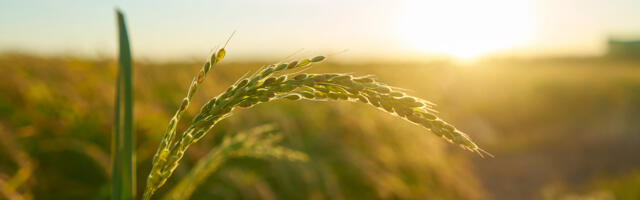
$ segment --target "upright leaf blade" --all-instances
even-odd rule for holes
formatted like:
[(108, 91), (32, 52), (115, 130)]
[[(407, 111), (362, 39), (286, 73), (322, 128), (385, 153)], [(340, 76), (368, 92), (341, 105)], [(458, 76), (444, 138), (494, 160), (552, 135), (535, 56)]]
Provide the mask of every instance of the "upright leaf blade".
[(117, 10), (118, 31), (119, 39), (119, 65), (117, 81), (114, 124), (113, 149), (112, 167), (113, 172), (112, 177), (112, 199), (133, 199), (135, 194), (135, 173), (133, 149), (133, 127), (132, 66), (130, 47), (124, 17), (121, 11)]
[(121, 165), (121, 157), (120, 159), (121, 151), (121, 143), (120, 118), (120, 93), (121, 81), (122, 77), (120, 68), (118, 72), (116, 80), (116, 90), (114, 108), (114, 129), (112, 137), (112, 184), (112, 199), (115, 200), (119, 198), (121, 193), (122, 184)]

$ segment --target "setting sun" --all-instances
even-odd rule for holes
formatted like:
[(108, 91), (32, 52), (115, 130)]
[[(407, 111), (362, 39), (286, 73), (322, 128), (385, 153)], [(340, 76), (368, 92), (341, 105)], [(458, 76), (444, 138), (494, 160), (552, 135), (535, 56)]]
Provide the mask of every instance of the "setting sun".
[(517, 46), (526, 42), (529, 37), (532, 25), (530, 8), (527, 0), (517, 0), (513, 1), (501, 0), (477, 1), (463, 1), (459, 0), (447, 1), (430, 1), (406, 0), (398, 24), (398, 31), (401, 37), (412, 47), (423, 52), (448, 55), (458, 58), (467, 59)]

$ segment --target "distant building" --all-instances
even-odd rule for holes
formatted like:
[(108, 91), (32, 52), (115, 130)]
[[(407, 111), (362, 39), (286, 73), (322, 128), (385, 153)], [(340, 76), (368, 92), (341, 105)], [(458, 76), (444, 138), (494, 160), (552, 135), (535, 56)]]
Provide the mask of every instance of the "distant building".
[(623, 40), (609, 39), (607, 45), (607, 57), (622, 58), (627, 58), (640, 59), (640, 40)]

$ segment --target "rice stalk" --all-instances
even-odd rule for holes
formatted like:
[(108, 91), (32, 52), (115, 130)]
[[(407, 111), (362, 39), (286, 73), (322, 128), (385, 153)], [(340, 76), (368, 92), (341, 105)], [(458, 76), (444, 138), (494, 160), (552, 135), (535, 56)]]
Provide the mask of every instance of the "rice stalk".
[(170, 121), (165, 133), (157, 150), (152, 159), (152, 169), (147, 179), (147, 185), (142, 199), (150, 199), (155, 190), (164, 184), (168, 177), (162, 176), (161, 172), (163, 171), (162, 166), (165, 166), (167, 162), (167, 155), (169, 155), (175, 145), (175, 141), (178, 141), (176, 137), (176, 127), (184, 111), (188, 108), (193, 96), (199, 87), (203, 82), (206, 76), (213, 67), (223, 59), (226, 54), (225, 47), (222, 47), (211, 55), (209, 61), (205, 62), (205, 63), (197, 75), (193, 79), (188, 90), (188, 94), (183, 100), (180, 106)]
[[(258, 104), (282, 99), (295, 101), (299, 100), (322, 101), (330, 100), (359, 102), (368, 104), (413, 123), (421, 126), (450, 142), (458, 145), (462, 148), (477, 153), (481, 156), (490, 154), (480, 148), (464, 133), (460, 131), (437, 116), (437, 112), (433, 108), (434, 104), (426, 100), (408, 95), (398, 89), (379, 82), (371, 76), (355, 76), (350, 74), (330, 73), (317, 74), (293, 73), (286, 73), (310, 67), (314, 64), (325, 60), (325, 56), (316, 56), (316, 57), (285, 63), (274, 64), (263, 67), (251, 76), (247, 78), (242, 78), (232, 85), (224, 92), (205, 103), (181, 137), (169, 142), (170, 146), (160, 146), (167, 148), (158, 151), (154, 157), (153, 166), (148, 178), (144, 199), (149, 199), (154, 192), (164, 184), (174, 171), (188, 147), (199, 140), (219, 121), (231, 115), (232, 111), (239, 108), (248, 108)], [(219, 62), (218, 55), (213, 54), (211, 63)], [(169, 127), (176, 127), (171, 121)]]

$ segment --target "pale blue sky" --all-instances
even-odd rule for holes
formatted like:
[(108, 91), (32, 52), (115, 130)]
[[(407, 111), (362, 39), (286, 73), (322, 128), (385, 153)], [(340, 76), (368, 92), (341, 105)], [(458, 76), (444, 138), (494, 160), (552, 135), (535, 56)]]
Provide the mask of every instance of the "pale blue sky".
[[(0, 51), (22, 51), (46, 54), (70, 54), (114, 56), (115, 52), (114, 8), (119, 7), (126, 12), (134, 56), (139, 58), (167, 60), (203, 57), (213, 48), (223, 43), (233, 30), (238, 31), (228, 48), (230, 58), (240, 59), (246, 57), (283, 57), (301, 48), (307, 50), (302, 54), (331, 53), (349, 49), (348, 55), (358, 58), (379, 58), (388, 55), (419, 56), (436, 53), (451, 53), (428, 48), (432, 43), (467, 38), (464, 34), (468, 32), (469, 40), (487, 40), (487, 38), (474, 38), (475, 29), (464, 29), (478, 22), (472, 20), (486, 13), (493, 13), (495, 20), (511, 19), (518, 20), (525, 11), (529, 18), (516, 26), (505, 23), (490, 24), (486, 27), (500, 26), (498, 33), (518, 29), (527, 29), (527, 36), (510, 46), (508, 42), (499, 47), (485, 48), (481, 53), (508, 53), (520, 55), (597, 54), (603, 51), (604, 40), (609, 34), (632, 35), (640, 33), (640, 0), (520, 0), (526, 7), (514, 5), (518, 9), (513, 15), (503, 11), (511, 8), (500, 9), (500, 0), (494, 0), (494, 4), (472, 8), (473, 14), (454, 7), (440, 7), (439, 1), (404, 2), (400, 1), (365, 0), (346, 1), (316, 0), (209, 1), (203, 0), (181, 1), (84, 1), (2, 0), (0, 4)], [(463, 31), (454, 38), (446, 38), (446, 34), (430, 35), (429, 27), (446, 30), (450, 29), (427, 24), (427, 18), (436, 19), (441, 22), (455, 22), (456, 30)], [(407, 39), (406, 32), (419, 32), (421, 37), (435, 39), (420, 41), (421, 48), (415, 48), (416, 38)], [(434, 15), (433, 9), (444, 9), (443, 15)], [(414, 13), (408, 21), (406, 15), (409, 6)], [(458, 0), (460, 8), (464, 8), (467, 3)], [(405, 28), (399, 28), (398, 24), (404, 24)]]

